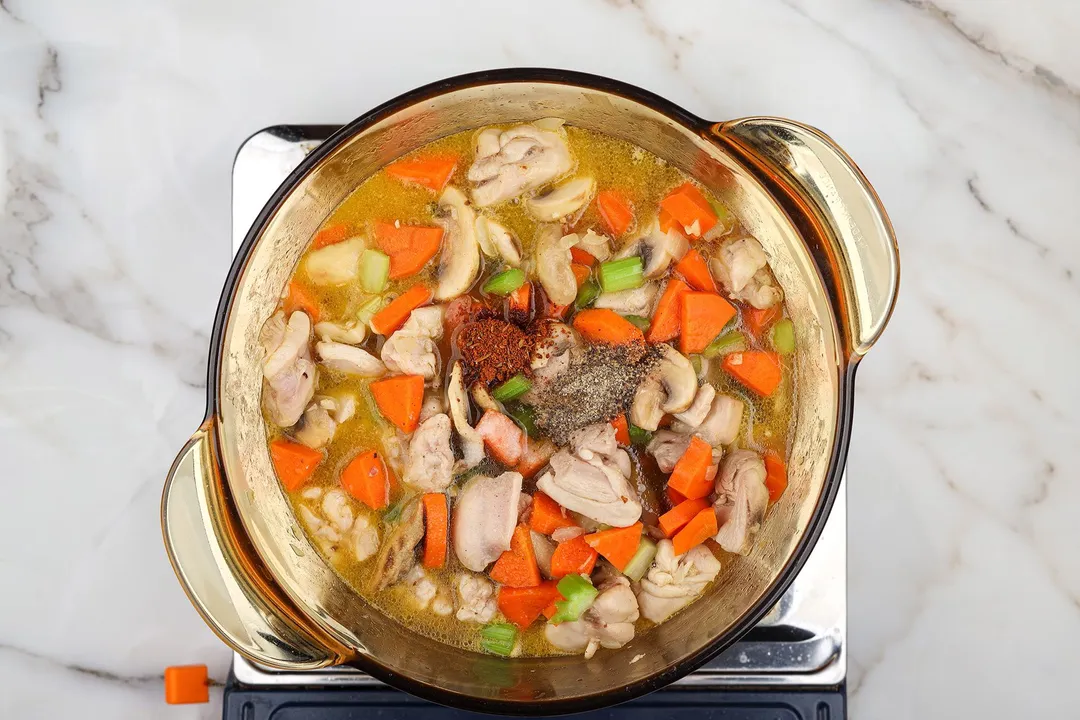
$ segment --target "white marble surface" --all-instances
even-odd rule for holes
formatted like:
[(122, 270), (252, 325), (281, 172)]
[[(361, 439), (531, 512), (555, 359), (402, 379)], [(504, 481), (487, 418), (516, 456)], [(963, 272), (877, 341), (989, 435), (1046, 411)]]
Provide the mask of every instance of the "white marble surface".
[(0, 718), (211, 718), (219, 707), (163, 707), (161, 672), (167, 664), (207, 662), (216, 681), (225, 678), (228, 654), (192, 610), (171, 573), (159, 538), (158, 505), (163, 473), (203, 413), (207, 335), (229, 260), (229, 172), (234, 150), (250, 131), (279, 122), (341, 122), (417, 84), (494, 65), (544, 65), (592, 71), (640, 84), (712, 119), (774, 113), (823, 127), (856, 158), (890, 209), (902, 247), (901, 301), (887, 333), (860, 371), (857, 419), (850, 457), (850, 702), (856, 718), (1076, 717), (1074, 678), (1080, 663), (1080, 380), (1075, 369), (1080, 348), (1080, 7), (1075, 0), (832, 0), (489, 2), (235, 2), (0, 0), (0, 483)]

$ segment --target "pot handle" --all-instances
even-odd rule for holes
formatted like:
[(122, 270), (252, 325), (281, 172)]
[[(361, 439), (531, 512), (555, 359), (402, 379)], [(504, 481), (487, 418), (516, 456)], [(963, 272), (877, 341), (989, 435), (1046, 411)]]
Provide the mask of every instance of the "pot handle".
[(161, 510), (162, 527), (166, 549), (177, 577), (192, 603), (208, 625), (232, 649), (251, 661), (277, 669), (296, 670), (321, 668), (344, 660), (298, 621), (299, 615), (274, 587), (254, 569), (235, 534), (229, 531), (229, 522), (217, 491), (219, 476), (212, 420), (207, 420), (191, 438), (175, 460), (165, 484)]
[(828, 265), (822, 273), (836, 275), (842, 288), (840, 302), (849, 330), (850, 351), (855, 360), (864, 355), (879, 337), (893, 310), (899, 286), (899, 256), (892, 225), (876, 193), (854, 162), (831, 138), (815, 128), (782, 118), (750, 117), (713, 125), (708, 130), (714, 139), (721, 141), (758, 172), (760, 178), (796, 206), (831, 247), (825, 248)]

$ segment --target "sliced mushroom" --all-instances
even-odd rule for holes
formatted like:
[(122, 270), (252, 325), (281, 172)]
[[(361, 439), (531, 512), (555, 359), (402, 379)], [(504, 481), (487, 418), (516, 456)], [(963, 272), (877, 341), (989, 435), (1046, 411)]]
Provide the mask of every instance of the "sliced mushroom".
[(485, 458), (485, 452), (483, 439), (469, 423), (469, 403), (463, 379), (463, 371), (461, 362), (457, 360), (452, 367), (447, 388), (447, 402), (454, 428), (458, 435), (463, 455), (458, 470), (469, 469), (480, 463)]
[(386, 368), (380, 360), (361, 348), (337, 342), (318, 342), (315, 349), (324, 366), (334, 370), (361, 377), (379, 377), (386, 373)]
[(375, 570), (369, 580), (369, 587), (372, 592), (377, 592), (401, 579), (415, 563), (415, 549), (424, 533), (424, 520), (420, 498), (418, 497), (409, 502), (403, 510), (397, 522), (392, 525), (380, 549)]
[(367, 328), (365, 324), (357, 320), (351, 320), (339, 323), (325, 321), (317, 323), (314, 327), (315, 335), (322, 340), (345, 343), (351, 345), (358, 345), (363, 342), (367, 334)]
[(655, 431), (664, 413), (681, 413), (689, 409), (693, 402), (698, 389), (696, 372), (688, 359), (669, 345), (661, 344), (662, 358), (657, 369), (645, 377), (638, 386), (631, 407), (631, 422), (644, 430)]
[(571, 266), (572, 260), (570, 249), (576, 241), (577, 235), (563, 236), (559, 225), (548, 224), (540, 227), (537, 238), (535, 251), (536, 259), (537, 276), (551, 302), (557, 305), (568, 305), (575, 300), (577, 293), (577, 282)]
[(320, 285), (338, 285), (355, 280), (359, 273), (359, 259), (365, 248), (365, 241), (358, 236), (348, 240), (330, 245), (312, 252), (306, 257), (305, 268), (309, 279), (314, 283)]
[(532, 216), (542, 222), (554, 222), (577, 212), (591, 200), (596, 188), (596, 182), (592, 177), (586, 176), (573, 179), (558, 186), (547, 193), (530, 198), (525, 201), (526, 207)]
[(711, 409), (713, 400), (716, 394), (715, 388), (710, 383), (704, 383), (698, 390), (691, 406), (684, 411), (675, 414), (675, 419), (692, 427), (697, 427), (702, 423)]
[(484, 254), (490, 257), (500, 257), (509, 265), (513, 267), (519, 267), (522, 261), (521, 248), (516, 239), (506, 227), (492, 219), (482, 216), (478, 216), (476, 222), (476, 232), (479, 245)]
[(476, 214), (468, 205), (465, 196), (454, 187), (446, 187), (439, 199), (439, 205), (448, 216), (442, 222), (446, 231), (446, 239), (444, 243), (439, 268), (439, 279), (434, 295), (435, 300), (440, 301), (448, 300), (467, 292), (480, 272), (480, 252), (476, 229)]
[(590, 228), (585, 234), (580, 236), (576, 242), (576, 246), (589, 253), (600, 262), (606, 261), (611, 255), (611, 247), (609, 239), (605, 236), (597, 233)]
[(486, 387), (481, 384), (477, 383), (471, 387), (471, 394), (474, 401), (481, 410), (501, 413), (503, 410), (502, 406), (496, 401)]
[(618, 313), (638, 315), (647, 317), (651, 315), (652, 307), (658, 291), (658, 284), (654, 281), (650, 281), (637, 288), (607, 293), (600, 293), (593, 305), (596, 308), (610, 309)]
[(642, 258), (644, 274), (646, 278), (653, 278), (658, 277), (664, 273), (672, 262), (681, 260), (689, 249), (689, 241), (680, 233), (674, 230), (664, 233), (658, 226), (655, 222), (648, 233), (631, 242), (618, 253), (616, 258), (621, 259), (637, 255)]
[(643, 379), (637, 389), (631, 405), (630, 416), (631, 423), (650, 432), (656, 431), (663, 417), (663, 412), (660, 407), (664, 399), (664, 390), (657, 374), (650, 374)]

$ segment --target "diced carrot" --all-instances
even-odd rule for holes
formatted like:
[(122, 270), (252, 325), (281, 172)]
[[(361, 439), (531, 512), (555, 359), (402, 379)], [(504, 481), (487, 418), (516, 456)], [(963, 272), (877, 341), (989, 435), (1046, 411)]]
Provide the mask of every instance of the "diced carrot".
[(670, 538), (702, 510), (710, 505), (703, 497), (685, 500), (659, 517), (659, 527), (666, 537)]
[(409, 276), (419, 272), (438, 253), (444, 233), (443, 227), (400, 225), (387, 222), (376, 222), (374, 228), (376, 242), (380, 249), (390, 257), (389, 279), (397, 279)]
[(734, 306), (718, 294), (703, 292), (688, 292), (681, 295), (680, 342), (680, 349), (683, 354), (700, 353), (718, 336), (731, 319), (735, 317), (737, 311)]
[(562, 599), (561, 592), (550, 604), (543, 609), (542, 613), (546, 619), (550, 619), (556, 614), (558, 610), (555, 604), (556, 600)]
[(595, 343), (602, 343), (618, 345), (636, 342), (644, 342), (644, 337), (640, 329), (610, 309), (587, 309), (577, 313), (573, 320), (573, 326), (585, 339)]
[(781, 456), (777, 453), (773, 451), (769, 451), (764, 454), (764, 462), (767, 474), (765, 481), (765, 485), (768, 491), (770, 504), (776, 502), (785, 490), (788, 484), (786, 466)]
[(296, 490), (303, 486), (311, 476), (316, 468), (323, 459), (323, 454), (319, 451), (285, 439), (279, 438), (270, 443), (270, 449), (271, 459), (278, 477), (286, 489), (291, 492)]
[(188, 704), (205, 703), (209, 701), (209, 693), (208, 670), (207, 665), (170, 666), (164, 670), (164, 680), (165, 700), (166, 704)]
[(515, 469), (526, 479), (533, 476), (546, 465), (557, 450), (556, 446), (549, 440), (545, 439), (537, 442), (526, 440), (526, 449)]
[(389, 500), (389, 484), (387, 467), (381, 455), (376, 450), (368, 450), (356, 456), (341, 473), (340, 480), (342, 487), (351, 495), (372, 509), (377, 510), (387, 507)]
[(398, 161), (385, 167), (387, 174), (403, 182), (418, 184), (437, 192), (443, 189), (452, 175), (458, 163), (458, 158), (453, 156), (443, 157), (417, 157)]
[(729, 354), (723, 357), (721, 364), (724, 370), (749, 389), (762, 396), (770, 396), (776, 389), (780, 383), (782, 374), (779, 356), (777, 353), (765, 351), (743, 351)]
[(743, 312), (742, 317), (744, 325), (750, 334), (756, 338), (761, 339), (765, 331), (772, 325), (782, 317), (782, 306), (778, 303), (764, 310), (751, 307), (746, 308)]
[(676, 463), (667, 484), (688, 499), (695, 499), (707, 496), (712, 490), (712, 483), (705, 478), (712, 461), (712, 447), (699, 437), (694, 436), (683, 455)]
[(665, 492), (667, 498), (671, 506), (673, 507), (677, 506), (686, 500), (687, 498), (677, 491), (669, 486), (667, 486)]
[(504, 586), (499, 589), (497, 602), (499, 610), (504, 616), (523, 630), (530, 626), (549, 604), (553, 607), (554, 602), (562, 597), (558, 590), (555, 581), (542, 581), (534, 587), (520, 588)]
[(573, 263), (579, 264), (591, 268), (596, 261), (596, 259), (593, 255), (582, 249), (575, 246), (570, 249)]
[(689, 286), (677, 277), (671, 277), (668, 282), (664, 292), (657, 304), (646, 338), (651, 343), (666, 342), (676, 337), (680, 331), (681, 305), (681, 296), (690, 291)]
[(620, 445), (629, 446), (631, 443), (628, 422), (625, 414), (621, 413), (609, 423), (616, 429), (616, 440)]
[(509, 295), (509, 306), (510, 310), (528, 314), (530, 310), (530, 306), (532, 290), (532, 284), (527, 281)]
[(580, 535), (558, 544), (552, 556), (551, 563), (552, 578), (558, 579), (570, 573), (579, 573), (587, 575), (591, 573), (598, 558), (598, 552), (586, 543), (584, 537)]
[(643, 526), (640, 521), (628, 527), (620, 528), (613, 528), (584, 536), (585, 542), (611, 563), (617, 569), (621, 571), (633, 557), (639, 547)]
[(699, 238), (714, 226), (717, 221), (717, 216), (705, 197), (698, 188), (688, 181), (677, 188), (660, 202), (661, 209), (667, 212), (680, 225), (682, 230), (689, 236), (693, 238)]
[(407, 320), (412, 311), (430, 302), (432, 298), (432, 292), (428, 287), (418, 284), (408, 289), (385, 307), (378, 311), (372, 318), (370, 324), (375, 333), (388, 336), (403, 325)]
[(682, 228), (668, 210), (661, 208), (658, 215), (658, 224), (661, 232), (667, 233), (674, 229), (675, 229), (682, 234)]
[(423, 401), (424, 377), (420, 375), (401, 375), (372, 382), (369, 387), (381, 414), (406, 433), (414, 432), (419, 423), (419, 416)]
[(532, 543), (529, 528), (524, 525), (519, 525), (515, 530), (511, 539), (511, 547), (509, 551), (504, 551), (495, 563), (490, 573), (491, 578), (505, 586), (520, 588), (527, 587), (534, 587), (540, 584), (541, 578)]
[(544, 535), (549, 535), (557, 529), (567, 527), (576, 527), (576, 522), (566, 514), (565, 510), (545, 493), (538, 491), (533, 496), (531, 513), (529, 523), (532, 530)]
[(674, 555), (681, 555), (696, 546), (701, 544), (707, 539), (716, 535), (718, 528), (715, 510), (710, 506), (698, 512), (672, 539)]
[(717, 293), (718, 289), (714, 278), (703, 256), (696, 249), (691, 248), (677, 264), (674, 269), (693, 287), (699, 291)]
[(476, 431), (481, 435), (488, 450), (497, 461), (508, 467), (513, 467), (519, 463), (525, 451), (526, 440), (525, 435), (520, 426), (507, 416), (500, 412), (488, 409), (476, 426)]
[(597, 207), (603, 221), (614, 236), (619, 237), (628, 230), (634, 219), (633, 209), (630, 203), (620, 192), (612, 190), (607, 190), (599, 192), (596, 199)]
[(591, 272), (589, 266), (577, 263), (571, 263), (571, 269), (575, 277), (576, 282), (579, 289), (585, 282), (588, 278)]
[(445, 494), (441, 493), (427, 493), (422, 496), (425, 519), (425, 543), (422, 563), (425, 568), (441, 568), (445, 563), (447, 555), (448, 541), (448, 506)]
[(305, 312), (313, 323), (317, 323), (320, 319), (321, 313), (318, 303), (299, 282), (292, 280), (288, 286), (288, 292), (283, 303), (283, 308), (287, 316), (293, 312), (299, 310)]
[(348, 237), (349, 229), (347, 225), (343, 224), (335, 224), (326, 227), (317, 232), (313, 238), (311, 243), (312, 249), (318, 249), (344, 241)]

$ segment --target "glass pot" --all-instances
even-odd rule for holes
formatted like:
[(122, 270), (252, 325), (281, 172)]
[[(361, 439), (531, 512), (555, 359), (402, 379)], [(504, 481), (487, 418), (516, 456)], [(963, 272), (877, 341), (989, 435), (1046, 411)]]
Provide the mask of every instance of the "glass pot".
[[(172, 565), (192, 603), (226, 644), (253, 662), (294, 671), (348, 663), (391, 685), (439, 703), (490, 712), (534, 714), (573, 712), (618, 703), (664, 686), (701, 665), (753, 627), (778, 600), (810, 554), (831, 507), (843, 470), (851, 424), (855, 369), (890, 317), (898, 289), (898, 254), (890, 222), (871, 186), (849, 157), (822, 132), (790, 120), (760, 117), (709, 123), (654, 94), (609, 79), (562, 71), (514, 69), (485, 72), (444, 80), (407, 93), (350, 122), (310, 154), (271, 197), (255, 221), (233, 263), (220, 300), (211, 341), (206, 419), (175, 460), (164, 489), (161, 524)], [(582, 656), (505, 659), (464, 651), (417, 634), (373, 608), (351, 590), (307, 540), (272, 469), (260, 405), (262, 383), (259, 333), (314, 231), (361, 180), (408, 151), (443, 136), (486, 125), (527, 121), (552, 116), (632, 142), (673, 164), (712, 190), (765, 247), (796, 328), (798, 387), (788, 489), (769, 513), (750, 555), (726, 562), (708, 595), (618, 650), (603, 650), (587, 661)]]

